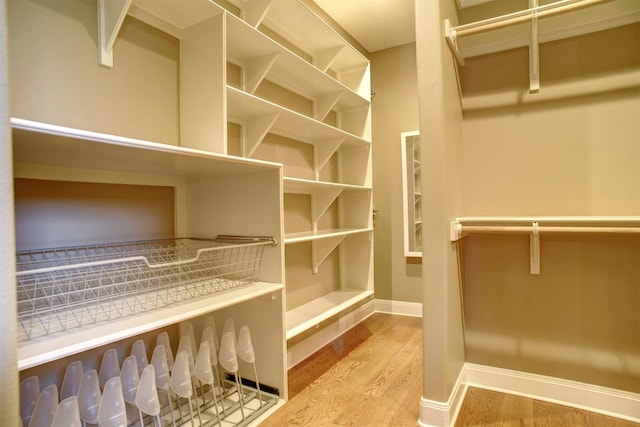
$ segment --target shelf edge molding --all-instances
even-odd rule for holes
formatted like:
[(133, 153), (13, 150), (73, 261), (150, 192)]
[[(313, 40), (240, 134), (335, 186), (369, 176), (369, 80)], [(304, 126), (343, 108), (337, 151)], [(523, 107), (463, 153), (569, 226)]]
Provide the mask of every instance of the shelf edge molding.
[(540, 233), (546, 233), (601, 234), (634, 235), (640, 236), (640, 216), (542, 216), (540, 217), (474, 217), (458, 218), (450, 223), (450, 240), (455, 243), (469, 234), (476, 233), (494, 234), (499, 233), (506, 233), (529, 234), (530, 240), (530, 274), (540, 275)]

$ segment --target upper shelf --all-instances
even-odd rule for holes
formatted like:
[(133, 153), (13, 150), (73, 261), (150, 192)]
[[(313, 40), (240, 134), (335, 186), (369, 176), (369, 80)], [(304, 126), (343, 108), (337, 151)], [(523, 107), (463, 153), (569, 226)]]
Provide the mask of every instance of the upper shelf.
[(246, 127), (245, 139), (246, 139), (245, 155), (250, 156), (257, 145), (261, 142), (264, 135), (269, 132), (311, 144), (327, 144), (329, 140), (338, 141), (335, 150), (340, 146), (353, 146), (366, 147), (371, 143), (356, 135), (329, 125), (237, 89), (228, 85), (227, 90), (227, 101), (228, 121), (241, 124)]
[(330, 76), (320, 69), (291, 52), (286, 48), (235, 17), (229, 15), (227, 21), (227, 52), (228, 60), (243, 68), (245, 75), (246, 92), (253, 92), (263, 78), (268, 78), (275, 83), (316, 102), (328, 95), (339, 94), (335, 103), (336, 109), (346, 109), (368, 107), (370, 92), (358, 92), (362, 87), (348, 87)]
[[(640, 2), (620, 0), (561, 0), (537, 8), (538, 24), (538, 42), (543, 43), (581, 35), (629, 24), (640, 21)], [(531, 40), (531, 32), (532, 8), (488, 19), (450, 27), (446, 33), (449, 38), (454, 37), (461, 57), (466, 58), (498, 52), (520, 47), (528, 46)]]
[(466, 57), (482, 55), (525, 46), (529, 46), (529, 93), (537, 93), (540, 88), (540, 71), (539, 44), (547, 42), (586, 34), (640, 21), (640, 2), (619, 0), (562, 0), (538, 6), (534, 0), (534, 7), (487, 19), (453, 27), (447, 18), (444, 23), (446, 40), (457, 61), (463, 65)]
[(113, 135), (98, 133), (20, 119), (12, 117), (14, 162), (18, 164), (31, 164), (123, 173), (182, 176), (211, 176), (264, 171), (264, 167), (279, 168), (278, 164), (229, 156)]
[(283, 1), (269, 0), (260, 2), (241, 0), (228, 0), (242, 10), (241, 15), (246, 22), (256, 28), (263, 24), (312, 57), (314, 65), (325, 72), (332, 69), (339, 73), (366, 67), (369, 61), (346, 40), (322, 21), (316, 14), (300, 1)]

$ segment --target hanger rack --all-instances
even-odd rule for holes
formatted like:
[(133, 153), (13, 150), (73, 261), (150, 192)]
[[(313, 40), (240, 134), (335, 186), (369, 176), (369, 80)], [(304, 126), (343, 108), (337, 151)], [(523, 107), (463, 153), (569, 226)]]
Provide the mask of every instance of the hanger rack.
[(449, 18), (444, 21), (446, 42), (460, 65), (464, 65), (464, 57), (458, 42), (459, 38), (531, 21), (531, 33), (529, 47), (529, 57), (530, 93), (538, 92), (539, 86), (538, 19), (549, 17), (612, 0), (562, 0), (544, 5), (538, 6), (538, 0), (529, 0), (529, 8), (519, 11), (483, 20), (457, 26), (452, 26)]
[(461, 217), (450, 223), (451, 229), (451, 241), (455, 242), (472, 233), (483, 233), (488, 234), (505, 233), (530, 234), (530, 274), (540, 274), (540, 234), (545, 233), (559, 234), (563, 233), (586, 234), (596, 233), (601, 234), (636, 235), (640, 236), (640, 216), (544, 216), (540, 217)]

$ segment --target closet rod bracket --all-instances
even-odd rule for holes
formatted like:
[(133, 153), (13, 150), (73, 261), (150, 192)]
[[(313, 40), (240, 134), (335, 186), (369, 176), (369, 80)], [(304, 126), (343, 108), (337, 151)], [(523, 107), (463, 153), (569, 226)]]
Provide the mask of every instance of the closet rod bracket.
[(445, 19), (444, 24), (445, 38), (450, 49), (459, 64), (460, 65), (464, 65), (464, 58), (458, 44), (457, 39), (457, 32), (455, 28), (451, 24), (450, 19)]
[(532, 230), (530, 234), (530, 274), (535, 275), (540, 275), (540, 238), (538, 222), (534, 221), (532, 224)]

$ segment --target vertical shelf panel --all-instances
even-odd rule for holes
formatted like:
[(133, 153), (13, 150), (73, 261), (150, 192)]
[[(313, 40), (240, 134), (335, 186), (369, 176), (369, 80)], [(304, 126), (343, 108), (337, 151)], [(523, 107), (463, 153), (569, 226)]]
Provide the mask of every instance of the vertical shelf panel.
[(180, 51), (180, 114), (181, 144), (187, 147), (200, 149), (218, 153), (226, 154), (226, 76), (224, 40), (224, 14), (221, 13), (185, 29), (181, 40)]

